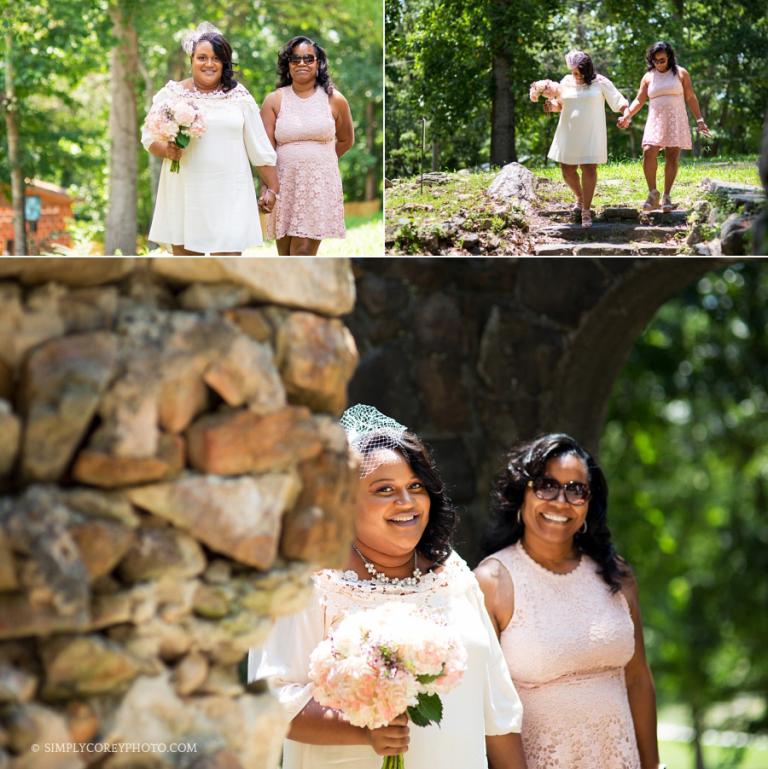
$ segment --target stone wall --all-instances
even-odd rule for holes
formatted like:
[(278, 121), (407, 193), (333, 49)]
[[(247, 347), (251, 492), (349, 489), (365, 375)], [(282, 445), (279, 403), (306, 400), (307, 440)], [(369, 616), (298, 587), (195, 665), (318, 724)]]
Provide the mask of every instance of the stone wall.
[(355, 286), (346, 260), (157, 259), (0, 259), (0, 767), (73, 769), (84, 766), (272, 769), (288, 724), (264, 687), (242, 684), (241, 663), (248, 648), (262, 642), (275, 616), (301, 607), (308, 594), (308, 576), (315, 567), (341, 565), (351, 534), (354, 469), (335, 418), (346, 404), (346, 387), (358, 360), (354, 341), (339, 317), (353, 308)]

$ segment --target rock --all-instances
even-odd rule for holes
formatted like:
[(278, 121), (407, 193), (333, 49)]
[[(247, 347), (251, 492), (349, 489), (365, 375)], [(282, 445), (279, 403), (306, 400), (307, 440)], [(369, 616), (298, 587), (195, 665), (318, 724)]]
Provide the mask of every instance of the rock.
[(193, 609), (196, 614), (206, 619), (220, 619), (226, 616), (230, 610), (228, 593), (223, 587), (215, 587), (210, 585), (200, 584), (197, 588), (194, 596)]
[(222, 475), (240, 475), (244, 473), (283, 469), (298, 461), (309, 459), (321, 451), (321, 443), (308, 409), (301, 407), (287, 407), (277, 412), (260, 417), (248, 411), (243, 411), (205, 416), (195, 422), (187, 432), (189, 460), (192, 466), (201, 472)]
[(216, 695), (229, 698), (234, 698), (244, 693), (244, 688), (239, 679), (237, 670), (232, 665), (225, 665), (217, 664), (211, 666), (208, 676), (200, 691), (202, 694)]
[(206, 370), (203, 377), (206, 384), (218, 393), (228, 405), (236, 407), (247, 403), (249, 410), (259, 416), (276, 411), (284, 407), (286, 403), (285, 391), (276, 367), (272, 350), (268, 344), (257, 342), (244, 335), (240, 335), (220, 358), (214, 361)]
[(13, 467), (19, 451), (21, 432), (21, 423), (18, 417), (12, 411), (9, 402), (0, 398), (0, 478), (9, 474)]
[(284, 511), (292, 506), (299, 491), (299, 481), (294, 473), (269, 473), (255, 478), (245, 477), (230, 479), (189, 475), (171, 484), (150, 485), (128, 491), (127, 496), (134, 504), (170, 521), (176, 526), (188, 531), (197, 539), (213, 550), (258, 569), (268, 569), (275, 558), (280, 529), (280, 519)]
[(673, 256), (680, 253), (680, 246), (673, 243), (666, 244), (662, 243), (653, 243), (649, 244), (636, 244), (636, 253), (643, 255), (661, 255)]
[(480, 236), (476, 233), (463, 233), (460, 237), (461, 247), (472, 253), (476, 254), (480, 252), (481, 248), (481, 241)]
[(104, 332), (71, 335), (44, 343), (31, 353), (22, 372), (21, 390), (22, 408), (26, 418), (26, 427), (23, 441), (21, 467), (23, 476), (31, 480), (56, 480), (62, 475), (96, 412), (99, 401), (114, 371), (117, 353), (117, 343), (112, 335)]
[(215, 559), (210, 563), (203, 576), (204, 580), (210, 584), (225, 584), (231, 579), (232, 573), (231, 563), (227, 560), (221, 559)]
[(716, 194), (720, 193), (729, 197), (750, 193), (759, 195), (763, 194), (762, 187), (732, 182), (725, 182), (715, 179), (710, 179), (706, 178), (701, 181), (701, 186), (710, 192)]
[(616, 206), (617, 207), (606, 207), (601, 210), (600, 219), (613, 220), (637, 221), (639, 217), (639, 212), (636, 208)]
[(346, 404), (346, 388), (358, 362), (358, 355), (353, 337), (344, 324), (336, 319), (329, 320), (311, 313), (297, 312), (291, 314), (278, 330), (277, 339), (277, 355), (279, 367), (288, 394), (292, 402), (308, 405), (315, 411), (326, 411), (339, 416)]
[(450, 180), (450, 175), (444, 172), (428, 172), (423, 174), (419, 177), (419, 181), (431, 186), (436, 185), (440, 185), (448, 183)]
[(0, 592), (15, 590), (19, 588), (19, 583), (14, 560), (13, 553), (7, 538), (2, 528), (0, 528)]
[(83, 258), (70, 257), (66, 258), (7, 258), (0, 260), (0, 278), (11, 277), (18, 278), (23, 284), (36, 284), (52, 282), (80, 287), (101, 285), (107, 283), (117, 282), (129, 275), (136, 267), (136, 260), (132, 258), (99, 258), (91, 257)]
[(745, 255), (746, 241), (746, 235), (752, 222), (746, 217), (738, 213), (733, 213), (723, 222), (720, 232), (721, 249), (723, 255)]
[(14, 373), (12, 368), (0, 357), (0, 399), (8, 401), (12, 397), (14, 390)]
[[(86, 765), (81, 754), (73, 752), (45, 750), (43, 746), (70, 743), (70, 735), (65, 718), (54, 709), (34, 703), (28, 703), (11, 711), (7, 716), (8, 746), (15, 755), (12, 769), (81, 769)], [(30, 750), (33, 746), (37, 746), (34, 751)]]
[(260, 342), (265, 342), (271, 339), (272, 333), (272, 328), (262, 311), (254, 308), (246, 307), (242, 307), (226, 311), (224, 315), (244, 333), (253, 339)]
[(69, 530), (80, 552), (80, 557), (84, 564), (92, 581), (109, 574), (127, 552), (134, 542), (134, 532), (129, 528), (115, 522), (90, 520), (76, 525)]
[(469, 427), (470, 415), (469, 408), (470, 398), (461, 380), (460, 364), (457, 360), (462, 346), (458, 344), (456, 348), (456, 357), (447, 353), (432, 353), (419, 358), (415, 366), (415, 373), (423, 398), (425, 409), (430, 419), (438, 429), (450, 432), (462, 432)]
[(299, 560), (330, 568), (342, 568), (348, 555), (355, 515), (355, 496), (358, 478), (357, 465), (347, 453), (325, 451), (316, 458), (300, 464), (301, 492), (293, 508), (284, 515), (280, 545), (281, 556), (289, 560)]
[(362, 306), (369, 315), (376, 317), (404, 310), (408, 303), (409, 297), (407, 288), (398, 280), (385, 278), (372, 274), (366, 274), (357, 282), (358, 296), (358, 307)]
[(513, 162), (504, 166), (496, 176), (488, 189), (488, 195), (507, 202), (516, 202), (524, 204), (532, 204), (536, 198), (536, 178), (531, 171), (519, 163)]
[(248, 304), (251, 299), (251, 293), (247, 287), (233, 283), (215, 283), (213, 284), (193, 284), (183, 291), (179, 298), (179, 303), (184, 309), (193, 310), (224, 310)]
[(176, 434), (185, 430), (195, 417), (206, 410), (209, 400), (208, 391), (200, 373), (194, 370), (180, 372), (175, 368), (165, 372), (159, 391), (157, 405), (157, 416), (160, 427), (170, 433)]
[(35, 694), (38, 683), (37, 678), (26, 671), (0, 661), (0, 703), (21, 703), (28, 702)]
[(173, 675), (173, 686), (178, 695), (184, 696), (189, 695), (201, 687), (206, 680), (209, 670), (209, 664), (207, 658), (202, 654), (198, 652), (191, 652), (183, 657), (174, 670)]
[(152, 259), (152, 269), (158, 274), (183, 283), (219, 283), (225, 281), (245, 286), (256, 300), (264, 302), (309, 310), (332, 316), (345, 315), (353, 309), (355, 295), (354, 282), (349, 260), (345, 259), (294, 258), (290, 259), (273, 258), (265, 259), (241, 258), (160, 258)]
[(197, 576), (205, 570), (206, 560), (202, 549), (196, 540), (184, 533), (170, 528), (143, 528), (138, 531), (136, 540), (119, 565), (118, 570), (120, 577), (129, 584), (169, 576), (180, 578)]
[(157, 455), (152, 457), (119, 457), (98, 449), (88, 448), (81, 451), (77, 456), (72, 473), (74, 478), (81, 482), (104, 488), (114, 488), (152, 482), (169, 478), (179, 474), (184, 466), (184, 440), (178, 436), (161, 434)]
[(114, 287), (109, 287), (71, 289), (58, 298), (58, 312), (68, 332), (88, 332), (109, 329), (113, 327), (115, 318), (118, 310), (119, 298), (118, 290)]
[(573, 251), (573, 247), (572, 244), (557, 243), (550, 243), (546, 244), (542, 244), (535, 247), (535, 255), (544, 256), (572, 255)]
[(389, 179), (385, 177), (384, 184), (385, 188), (391, 188), (393, 185), (392, 181)]
[(423, 353), (428, 353), (433, 351), (446, 353), (453, 352), (458, 355), (465, 348), (464, 325), (460, 307), (455, 297), (441, 292), (435, 292), (422, 301), (416, 308), (414, 316), (416, 337)]
[(118, 645), (96, 635), (75, 637), (60, 637), (43, 643), (41, 652), (45, 671), (43, 695), (46, 699), (67, 699), (73, 696), (105, 694), (124, 690), (128, 683), (135, 678), (139, 671), (136, 661)]
[(22, 593), (0, 593), (0, 640), (7, 639), (24, 638), (30, 636), (45, 636), (55, 633), (85, 631), (89, 626), (90, 617), (86, 609), (79, 613), (63, 614), (57, 611), (55, 607), (49, 604), (32, 605), (27, 595)]
[(613, 243), (589, 243), (585, 244), (574, 244), (573, 249), (573, 254), (577, 256), (588, 255), (634, 255), (634, 249), (631, 244)]
[(139, 526), (140, 520), (127, 500), (118, 492), (105, 492), (79, 487), (62, 490), (61, 494), (66, 506), (84, 516), (116, 522), (134, 530)]
[(36, 610), (52, 607), (55, 612), (76, 622), (86, 620), (89, 603), (88, 573), (79, 556), (79, 551), (68, 529), (73, 521), (72, 512), (61, 503), (56, 491), (42, 486), (33, 486), (0, 513), (0, 524), (12, 549), (27, 556), (20, 573), (21, 582), (27, 590), (31, 613), (25, 617), (26, 621), (32, 621)]
[(67, 704), (66, 711), (66, 716), (70, 738), (74, 742), (88, 742), (92, 741), (99, 731), (100, 723), (99, 717), (92, 707), (86, 702), (81, 700), (73, 700)]
[[(20, 288), (16, 285), (0, 283), (0, 306), (3, 310), (0, 314), (0, 358), (11, 372), (20, 364), (29, 350), (38, 345), (64, 333), (64, 324), (59, 314), (46, 311), (31, 311), (23, 306)], [(8, 260), (2, 259), (0, 263), (0, 277), (4, 263)]]

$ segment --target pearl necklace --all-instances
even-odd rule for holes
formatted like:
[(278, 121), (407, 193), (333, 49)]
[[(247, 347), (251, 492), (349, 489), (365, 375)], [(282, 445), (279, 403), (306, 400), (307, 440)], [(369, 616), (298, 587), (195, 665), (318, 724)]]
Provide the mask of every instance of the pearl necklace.
[(360, 558), (367, 572), (371, 575), (371, 579), (375, 582), (396, 586), (403, 585), (413, 586), (419, 583), (422, 576), (422, 572), (417, 566), (417, 554), (414, 548), (414, 568), (411, 577), (397, 578), (391, 578), (384, 573), (378, 571), (373, 563), (367, 560), (360, 550), (353, 543), (352, 548)]

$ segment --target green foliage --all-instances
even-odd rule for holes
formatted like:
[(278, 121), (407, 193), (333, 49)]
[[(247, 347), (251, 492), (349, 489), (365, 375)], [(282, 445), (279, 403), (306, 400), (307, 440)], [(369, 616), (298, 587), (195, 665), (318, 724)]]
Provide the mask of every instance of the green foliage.
[[(638, 13), (637, 5), (624, 0), (524, 2), (517, 0), (387, 0), (386, 22), (388, 39), (387, 90), (387, 176), (411, 176), (419, 170), (420, 117), (430, 119), (428, 141), (438, 147), (433, 168), (450, 169), (478, 166), (489, 160), (494, 56), (501, 56), (508, 62), (515, 116), (517, 155), (525, 163), (545, 159), (558, 119), (527, 99), (529, 82), (544, 77), (558, 80), (568, 72), (562, 56), (573, 47), (590, 52), (598, 70), (611, 79), (628, 99), (633, 99), (646, 68), (644, 56), (647, 46), (659, 39), (670, 41), (677, 53), (679, 62), (689, 70), (702, 109), (714, 136), (709, 140), (694, 134), (694, 154), (717, 156), (724, 154), (757, 154), (768, 93), (768, 16), (760, 0), (717, 0), (713, 3), (662, 0), (650, 12)], [(638, 156), (647, 108), (636, 116), (630, 130), (618, 130), (613, 112), (607, 114), (609, 153), (615, 159)], [(712, 34), (713, 19), (717, 19), (717, 35)]]
[(417, 706), (409, 706), (407, 709), (408, 715), (411, 721), (418, 726), (427, 726), (433, 722), (439, 724), (442, 718), (443, 711), (442, 702), (437, 694), (427, 694), (419, 692)]
[(764, 515), (768, 501), (768, 356), (765, 331), (768, 326), (768, 265), (758, 259), (707, 275), (678, 298), (666, 304), (639, 339), (614, 390), (602, 443), (602, 462), (611, 483), (611, 523), (620, 551), (634, 567), (640, 586), (648, 650), (661, 700), (686, 703), (695, 724), (703, 724), (708, 709), (715, 703), (751, 695), (763, 704), (756, 714), (734, 716), (727, 727), (754, 731), (768, 727), (765, 693), (768, 689), (768, 664), (764, 652), (764, 620), (768, 597), (768, 524)]

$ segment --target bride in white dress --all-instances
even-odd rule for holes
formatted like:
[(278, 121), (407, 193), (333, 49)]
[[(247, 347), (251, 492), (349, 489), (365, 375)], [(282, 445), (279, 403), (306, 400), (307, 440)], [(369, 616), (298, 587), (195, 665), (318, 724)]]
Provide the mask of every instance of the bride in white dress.
[[(343, 765), (360, 769), (381, 769), (382, 756), (404, 753), (407, 769), (432, 769), (437, 766), (486, 769), (489, 761), (494, 769), (525, 769), (521, 738), (522, 706), (512, 683), (476, 579), (463, 560), (450, 548), (456, 517), (428, 453), (421, 441), (405, 428), (368, 406), (355, 406), (341, 418), (351, 442), (362, 461), (354, 539), (345, 571), (325, 570), (314, 574), (314, 597), (303, 612), (279, 619), (265, 647), (249, 654), (249, 680), (267, 678), (292, 720), (284, 746), (283, 769), (329, 769)], [(442, 616), (462, 640), (468, 653), (468, 668), (457, 687), (442, 696), (444, 711), (441, 725), (409, 726), (406, 715), (379, 729), (358, 728), (343, 720), (338, 712), (319, 705), (313, 698), (307, 670), (311, 652), (345, 614), (394, 600), (409, 602)]]
[[(154, 141), (145, 125), (141, 142), (149, 152), (164, 159), (149, 240), (172, 247), (173, 254), (239, 254), (247, 248), (263, 243), (258, 213), (259, 203), (266, 212), (272, 209), (279, 193), (279, 183), (275, 166), (276, 154), (265, 132), (257, 104), (244, 86), (233, 79), (231, 47), (215, 28), (205, 23), (185, 39), (184, 48), (191, 57), (192, 77), (180, 82), (170, 81), (153, 97), (153, 109), (164, 103), (181, 97), (201, 108), (206, 124), (205, 133), (199, 138), (193, 138), (188, 147), (182, 150), (171, 142)], [(257, 205), (251, 166), (255, 165), (262, 182), (263, 191)], [(172, 160), (180, 160), (180, 172), (172, 173), (170, 169)]]

